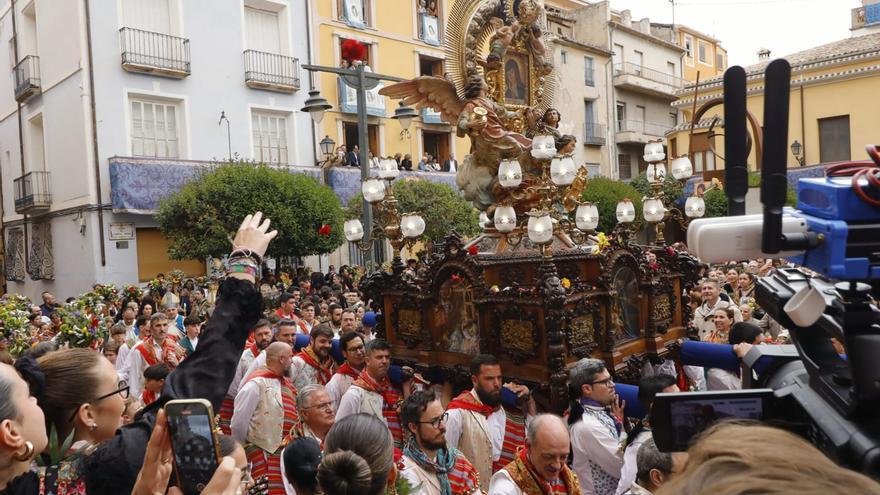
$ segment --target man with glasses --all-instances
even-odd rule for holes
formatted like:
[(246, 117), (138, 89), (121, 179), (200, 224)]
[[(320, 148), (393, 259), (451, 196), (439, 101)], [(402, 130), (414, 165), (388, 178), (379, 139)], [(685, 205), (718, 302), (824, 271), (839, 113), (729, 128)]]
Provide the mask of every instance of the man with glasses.
[(317, 384), (312, 384), (298, 390), (297, 401), (297, 408), (300, 414), (300, 427), (290, 435), (294, 437), (311, 437), (317, 440), (323, 449), (323, 441), (335, 421), (335, 408), (324, 386)]
[(345, 361), (342, 365), (338, 367), (334, 375), (326, 386), (326, 390), (334, 406), (337, 407), (341, 398), (352, 384), (358, 377), (364, 366), (365, 360), (364, 342), (361, 336), (355, 332), (351, 332), (343, 335), (340, 340), (340, 345)]
[(625, 401), (621, 401), (616, 394), (613, 380), (602, 359), (582, 358), (569, 370), (569, 384), (572, 389), (580, 393), (578, 400), (572, 403), (569, 419), (572, 453), (572, 469), (578, 477), (584, 494), (594, 495), (614, 495), (618, 485), (623, 465), (621, 442), (627, 438), (623, 428)]
[(445, 421), (448, 416), (433, 391), (416, 391), (403, 402), (400, 409), (400, 420), (405, 433), (409, 436), (403, 450), (401, 475), (414, 486), (421, 485), (423, 495), (468, 494), (480, 494), (479, 473), (462, 453), (453, 447), (448, 447), (445, 436), (446, 426)]

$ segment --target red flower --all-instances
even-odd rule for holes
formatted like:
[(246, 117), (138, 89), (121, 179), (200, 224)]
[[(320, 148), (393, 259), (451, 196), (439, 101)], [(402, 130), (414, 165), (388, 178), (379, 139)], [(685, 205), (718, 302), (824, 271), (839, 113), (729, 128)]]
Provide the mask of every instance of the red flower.
[(654, 262), (649, 265), (652, 270), (657, 271), (659, 268), (659, 264), (656, 262)]
[(330, 224), (324, 224), (319, 227), (318, 232), (319, 235), (328, 236), (331, 234), (331, 228)]
[(667, 255), (672, 256), (675, 254), (675, 250), (671, 247), (667, 247), (666, 250)]
[(453, 274), (452, 276), (451, 274), (451, 280), (454, 281), (461, 281), (462, 279), (462, 277), (461, 276), (457, 274)]
[(341, 57), (351, 63), (362, 60), (366, 57), (367, 49), (365, 44), (356, 40), (351, 39), (347, 39), (341, 43)]
[(471, 245), (467, 250), (469, 254), (474, 256), (478, 254), (479, 253), (479, 249), (477, 245)]

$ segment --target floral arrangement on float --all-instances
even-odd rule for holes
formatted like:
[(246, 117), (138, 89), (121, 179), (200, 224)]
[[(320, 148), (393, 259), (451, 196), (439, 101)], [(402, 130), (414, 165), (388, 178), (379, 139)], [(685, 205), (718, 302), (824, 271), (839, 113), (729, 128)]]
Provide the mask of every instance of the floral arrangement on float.
[(58, 311), (62, 321), (59, 331), (55, 338), (59, 346), (76, 347), (98, 349), (103, 343), (107, 335), (106, 329), (101, 325), (98, 316), (86, 310), (86, 303), (82, 298), (61, 307)]
[(123, 297), (132, 300), (138, 301), (142, 298), (143, 292), (139, 286), (130, 284), (126, 284), (123, 288)]
[(117, 301), (120, 299), (120, 294), (119, 290), (115, 285), (111, 284), (96, 284), (93, 288), (92, 293), (102, 298), (105, 303), (109, 303)]
[(26, 297), (15, 294), (6, 294), (0, 301), (0, 348), (4, 348), (14, 356), (16, 356), (36, 343), (30, 336), (28, 317), (30, 313), (31, 301)]

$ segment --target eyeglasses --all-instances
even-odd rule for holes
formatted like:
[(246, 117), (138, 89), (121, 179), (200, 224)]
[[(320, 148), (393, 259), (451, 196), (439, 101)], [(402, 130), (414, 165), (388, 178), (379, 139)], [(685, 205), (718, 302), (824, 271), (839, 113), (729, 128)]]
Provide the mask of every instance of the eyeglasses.
[(429, 421), (418, 421), (417, 424), (431, 424), (435, 428), (439, 428), (441, 423), (445, 423), (448, 417), (448, 413), (444, 412), (442, 415)]
[(333, 403), (329, 401), (327, 402), (321, 403), (306, 407), (303, 408), (304, 410), (309, 409), (319, 409), (332, 410), (333, 408)]
[(590, 382), (591, 385), (596, 385), (601, 384), (607, 386), (613, 385), (614, 381), (612, 377), (608, 377), (608, 378), (601, 380)]
[(102, 400), (113, 396), (119, 394), (123, 399), (127, 399), (129, 395), (130, 388), (126, 381), (123, 380), (118, 382), (118, 388), (114, 391), (107, 394), (101, 396), (91, 401), (82, 403), (77, 406), (74, 410), (68, 421), (68, 422), (72, 422), (76, 416), (77, 413), (82, 405), (86, 403), (91, 403), (98, 402)]

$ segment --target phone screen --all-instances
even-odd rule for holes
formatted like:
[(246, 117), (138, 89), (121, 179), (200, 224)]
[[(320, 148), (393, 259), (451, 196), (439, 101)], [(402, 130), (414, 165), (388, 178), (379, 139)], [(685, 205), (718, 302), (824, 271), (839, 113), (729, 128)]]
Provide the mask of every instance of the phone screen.
[(187, 494), (200, 493), (211, 478), (218, 466), (217, 459), (217, 453), (212, 432), (212, 421), (207, 409), (203, 404), (194, 403), (192, 404), (170, 404), (166, 406), (175, 464), (181, 489)]

